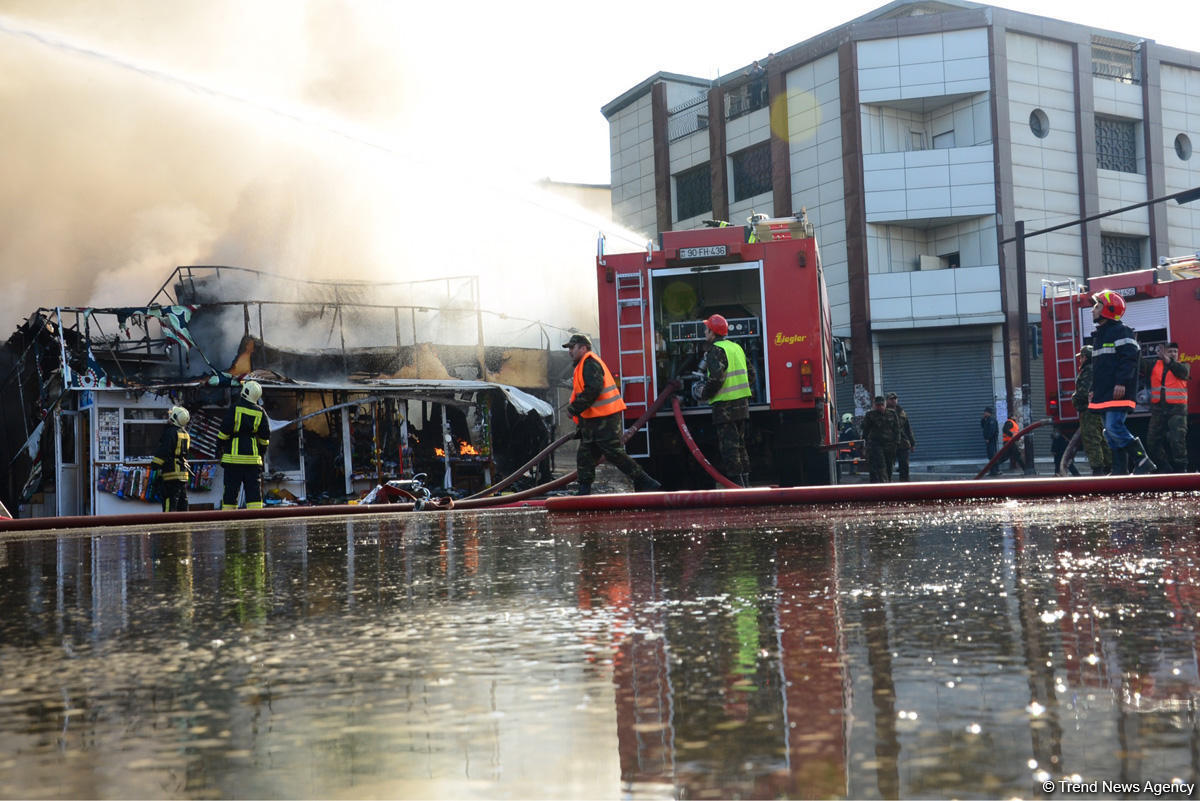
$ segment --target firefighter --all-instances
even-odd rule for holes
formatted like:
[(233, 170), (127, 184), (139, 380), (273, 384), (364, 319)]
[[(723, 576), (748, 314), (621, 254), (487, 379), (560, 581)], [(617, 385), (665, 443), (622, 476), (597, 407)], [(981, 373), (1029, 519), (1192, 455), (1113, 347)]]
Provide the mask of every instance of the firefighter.
[(838, 438), (840, 444), (839, 453), (839, 460), (849, 462), (850, 468), (849, 475), (857, 475), (857, 471), (861, 435), (858, 428), (854, 423), (854, 417), (850, 412), (842, 415)]
[[(1014, 439), (1020, 428), (1018, 421), (1011, 416), (1005, 420), (1001, 430), (1003, 445), (1008, 446)], [(1009, 451), (1010, 470), (1024, 469), (1023, 459), (1020, 450), (1020, 442), (1013, 444)]]
[(221, 462), (224, 474), (224, 488), (222, 509), (238, 509), (238, 493), (244, 491), (245, 509), (262, 509), (263, 505), (260, 479), (264, 464), (263, 456), (269, 443), (269, 426), (266, 413), (259, 404), (262, 394), (261, 384), (249, 379), (243, 383), (240, 396), (228, 409), (217, 437), (222, 447)]
[(715, 314), (705, 319), (707, 350), (704, 361), (705, 382), (701, 394), (701, 400), (708, 400), (712, 407), (722, 466), (727, 477), (748, 488), (750, 464), (745, 445), (745, 428), (749, 415), (749, 402), (755, 377), (753, 365), (749, 364), (741, 346), (725, 338), (728, 333), (728, 321), (721, 315)]
[(164, 427), (158, 448), (151, 462), (159, 471), (155, 483), (159, 485), (157, 489), (162, 498), (162, 508), (164, 512), (188, 510), (187, 486), (189, 475), (188, 457), (190, 449), (190, 437), (186, 430), (190, 420), (190, 413), (183, 406), (173, 406), (168, 413), (168, 425)]
[(1106, 289), (1094, 294), (1092, 313), (1096, 328), (1092, 335), (1093, 384), (1088, 409), (1104, 415), (1105, 436), (1112, 450), (1113, 474), (1148, 473), (1157, 469), (1139, 439), (1130, 433), (1125, 422), (1126, 415), (1135, 405), (1134, 398), (1140, 355), (1139, 346), (1132, 329), (1121, 322), (1126, 306), (1124, 299), (1114, 291)]
[(1185, 472), (1187, 468), (1187, 384), (1190, 372), (1189, 365), (1179, 361), (1179, 347), (1177, 342), (1169, 342), (1164, 346), (1159, 346), (1157, 358), (1147, 364), (1149, 376), (1150, 394), (1150, 419), (1148, 432), (1147, 447), (1151, 457), (1157, 463), (1160, 472)]
[(896, 460), (896, 448), (900, 438), (900, 430), (898, 418), (894, 411), (886, 407), (884, 395), (875, 396), (872, 410), (868, 411), (863, 420), (862, 431), (866, 443), (869, 469), (869, 481), (875, 483), (892, 481), (892, 467)]
[(1112, 453), (1104, 437), (1102, 415), (1088, 409), (1088, 399), (1092, 388), (1093, 376), (1092, 351), (1091, 345), (1084, 345), (1076, 355), (1077, 363), (1076, 388), (1072, 398), (1072, 403), (1080, 418), (1081, 440), (1090, 465), (1093, 475), (1109, 475), (1112, 471)]
[(906, 413), (898, 403), (898, 396), (896, 392), (888, 392), (886, 406), (896, 414), (900, 435), (896, 449), (896, 456), (898, 468), (898, 482), (908, 482), (910, 474), (909, 467), (909, 456), (911, 451), (915, 449), (915, 439), (909, 419)]
[(602, 455), (631, 479), (634, 491), (653, 491), (661, 488), (660, 484), (643, 470), (627, 453), (621, 441), (623, 411), (626, 407), (615, 379), (606, 364), (593, 352), (590, 339), (582, 334), (574, 334), (564, 346), (575, 364), (572, 395), (567, 410), (577, 424), (580, 443), (577, 455), (578, 485), (577, 495), (591, 495), (597, 463)]

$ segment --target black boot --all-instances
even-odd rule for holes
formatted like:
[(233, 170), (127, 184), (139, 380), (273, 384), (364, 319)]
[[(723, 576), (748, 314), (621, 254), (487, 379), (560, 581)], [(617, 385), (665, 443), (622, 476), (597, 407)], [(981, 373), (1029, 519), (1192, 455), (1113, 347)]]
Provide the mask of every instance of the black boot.
[(575, 495), (579, 496), (583, 496), (592, 494), (592, 487), (591, 483), (580, 483), (576, 492)]
[(1128, 460), (1125, 448), (1119, 449), (1112, 449), (1112, 467), (1109, 475), (1120, 476), (1128, 475)]
[(635, 492), (639, 492), (656, 491), (661, 489), (661, 484), (644, 471), (633, 478), (633, 488)]
[(1146, 474), (1155, 472), (1156, 466), (1147, 453), (1139, 438), (1134, 437), (1132, 442), (1123, 449), (1128, 456), (1128, 461), (1130, 468), (1130, 473), (1135, 474)]

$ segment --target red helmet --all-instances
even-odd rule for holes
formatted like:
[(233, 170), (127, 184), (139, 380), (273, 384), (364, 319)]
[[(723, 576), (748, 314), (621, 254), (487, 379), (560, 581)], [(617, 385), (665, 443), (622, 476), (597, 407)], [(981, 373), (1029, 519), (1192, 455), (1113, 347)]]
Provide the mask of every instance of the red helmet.
[(723, 336), (727, 335), (729, 329), (727, 320), (722, 315), (714, 314), (705, 320), (706, 327), (718, 335)]
[(1100, 304), (1100, 316), (1106, 318), (1119, 321), (1126, 310), (1126, 304), (1122, 296), (1111, 290), (1106, 289), (1092, 295), (1092, 299), (1095, 304)]

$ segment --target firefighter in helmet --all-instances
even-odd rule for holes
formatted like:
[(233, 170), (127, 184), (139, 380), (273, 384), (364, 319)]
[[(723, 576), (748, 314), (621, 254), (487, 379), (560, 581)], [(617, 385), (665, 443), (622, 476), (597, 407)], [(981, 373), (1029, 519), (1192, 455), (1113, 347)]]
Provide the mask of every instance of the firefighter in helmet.
[(259, 404), (262, 394), (261, 384), (253, 380), (243, 382), (240, 395), (231, 405), (224, 418), (218, 437), (222, 449), (221, 462), (224, 474), (224, 488), (222, 509), (237, 509), (239, 491), (244, 491), (245, 508), (260, 510), (263, 506), (260, 478), (264, 465), (263, 457), (269, 444), (269, 426), (266, 413)]
[(1092, 313), (1096, 327), (1092, 335), (1093, 384), (1088, 410), (1103, 414), (1106, 439), (1112, 450), (1113, 474), (1122, 475), (1130, 472), (1141, 473), (1153, 472), (1156, 468), (1139, 439), (1128, 430), (1125, 420), (1127, 413), (1134, 408), (1140, 349), (1133, 330), (1120, 321), (1127, 308), (1124, 299), (1114, 291), (1105, 289), (1094, 294)]
[(849, 475), (857, 475), (858, 462), (861, 455), (861, 435), (858, 428), (855, 424), (853, 414), (847, 412), (842, 415), (838, 434), (839, 448), (839, 460), (849, 463)]
[(597, 463), (602, 456), (632, 480), (634, 491), (653, 491), (661, 488), (660, 484), (628, 455), (621, 441), (623, 411), (626, 407), (615, 379), (606, 364), (592, 351), (590, 338), (581, 334), (574, 334), (564, 345), (575, 364), (572, 395), (567, 410), (576, 422), (579, 444), (577, 455), (578, 485), (577, 495), (591, 495)]
[(186, 408), (176, 405), (168, 411), (168, 424), (164, 429), (157, 449), (151, 463), (159, 470), (155, 483), (159, 485), (158, 490), (162, 498), (162, 508), (164, 512), (188, 510), (187, 486), (189, 475), (188, 457), (190, 449), (190, 437), (186, 429), (190, 421), (190, 415)]
[(703, 371), (705, 379), (699, 399), (709, 401), (713, 410), (713, 417), (723, 469), (726, 475), (744, 487), (749, 487), (750, 460), (745, 445), (745, 429), (749, 414), (749, 402), (755, 377), (753, 365), (749, 363), (741, 346), (727, 339), (729, 328), (726, 318), (718, 314), (713, 314), (705, 320), (707, 349)]

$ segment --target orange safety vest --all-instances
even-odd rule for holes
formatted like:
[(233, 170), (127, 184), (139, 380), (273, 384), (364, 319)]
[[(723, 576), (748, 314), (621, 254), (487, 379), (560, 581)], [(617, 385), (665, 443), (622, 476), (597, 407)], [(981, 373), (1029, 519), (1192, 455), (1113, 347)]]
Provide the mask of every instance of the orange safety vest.
[(1151, 375), (1151, 403), (1164, 403), (1172, 405), (1187, 405), (1187, 381), (1179, 378), (1165, 368), (1164, 360), (1160, 359), (1155, 362)]
[[(623, 411), (626, 407), (614, 377), (605, 363), (593, 352), (587, 351), (575, 367), (573, 378), (573, 391), (569, 402), (573, 403), (575, 399), (584, 389), (583, 368), (588, 358), (595, 359), (603, 370), (603, 388), (591, 406), (581, 412), (581, 416), (585, 418), (592, 418), (608, 416)], [(579, 423), (579, 417), (574, 417), (575, 422)]]
[(1019, 423), (1014, 418), (1007, 418), (1003, 427), (1003, 442), (1007, 443), (1012, 440), (1015, 435), (1020, 429)]

